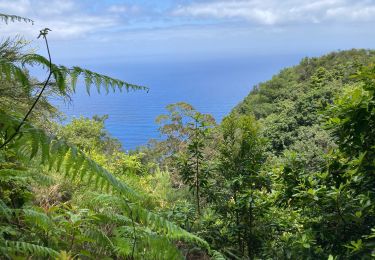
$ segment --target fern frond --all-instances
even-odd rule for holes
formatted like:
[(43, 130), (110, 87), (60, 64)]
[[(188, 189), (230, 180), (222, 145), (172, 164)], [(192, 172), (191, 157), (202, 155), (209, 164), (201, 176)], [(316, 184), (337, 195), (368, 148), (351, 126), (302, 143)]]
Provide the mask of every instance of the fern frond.
[[(142, 208), (135, 204), (129, 206), (128, 214), (131, 214), (131, 210), (134, 217), (135, 216), (138, 222), (144, 225), (149, 227), (153, 230), (171, 239), (176, 241), (181, 240), (197, 245), (205, 249), (210, 250), (208, 243), (204, 240), (193, 234), (186, 231), (173, 223), (158, 215)], [(126, 210), (126, 207), (123, 208)]]
[[(43, 130), (35, 128), (31, 124), (27, 123), (21, 128), (19, 136), (12, 141), (13, 147), (20, 157), (29, 158), (48, 162), (50, 168), (54, 168), (57, 172), (65, 172), (67, 178), (73, 180), (79, 176), (90, 185), (97, 183), (101, 185), (101, 188), (110, 187), (132, 201), (137, 201), (141, 198), (136, 192), (124, 183), (118, 180), (104, 168), (88, 157), (81, 151), (63, 141), (47, 135)], [(19, 124), (20, 120), (1, 111), (0, 112), (0, 132), (4, 132), (12, 133)], [(72, 174), (72, 169), (74, 170)]]
[(0, 198), (0, 214), (1, 212), (0, 216), (6, 217), (5, 218), (9, 221), (11, 219), (12, 215), (12, 211)]
[[(172, 242), (167, 238), (159, 235), (146, 228), (141, 227), (137, 227), (136, 232), (137, 236), (135, 242), (136, 242), (135, 247), (134, 256), (133, 254), (134, 259), (183, 259), (181, 253)], [(133, 240), (132, 238), (133, 228), (128, 226), (123, 226), (116, 229), (116, 238), (114, 241), (116, 250), (120, 256), (126, 257), (132, 255), (132, 246)]]
[(112, 223), (118, 225), (131, 225), (132, 222), (130, 218), (126, 216), (120, 214), (114, 213), (116, 212), (111, 212), (108, 210), (103, 210), (102, 212), (95, 215), (100, 221), (100, 223)]
[(101, 230), (97, 228), (89, 228), (84, 232), (84, 236), (94, 242), (95, 242), (96, 247), (100, 246), (102, 248), (114, 249), (114, 245), (110, 238)]
[(45, 186), (49, 186), (55, 184), (55, 179), (54, 177), (49, 175), (46, 173), (44, 173), (42, 169), (30, 169), (28, 172), (28, 176), (36, 182), (37, 184)]
[(27, 177), (29, 176), (29, 172), (24, 170), (12, 169), (0, 169), (0, 180), (5, 181), (12, 179), (16, 177), (20, 178), (21, 177)]
[(70, 92), (75, 92), (77, 87), (78, 82), (84, 81), (86, 86), (87, 93), (90, 94), (91, 86), (95, 85), (99, 94), (102, 87), (107, 94), (111, 89), (114, 93), (117, 89), (121, 92), (124, 90), (128, 91), (143, 90), (149, 91), (147, 87), (136, 85), (91, 71), (83, 68), (77, 67), (68, 68), (62, 65), (50, 64), (48, 59), (41, 55), (35, 54), (27, 54), (25, 55), (20, 55), (15, 60), (4, 57), (0, 57), (0, 79), (9, 82), (17, 82), (17, 87), (21, 86), (23, 88), (29, 93), (33, 85), (30, 81), (29, 75), (27, 73), (27, 66), (35, 67), (39, 66), (45, 69), (50, 69), (50, 65), (53, 81), (49, 86), (53, 88), (53, 90), (58, 92), (60, 95), (65, 96)]
[[(134, 85), (124, 81), (107, 76), (85, 69), (76, 66), (71, 68), (66, 67), (61, 65), (51, 64), (53, 76), (57, 87), (61, 93), (65, 94), (67, 92), (67, 88), (72, 91), (75, 92), (77, 86), (77, 82), (81, 79), (85, 82), (87, 93), (90, 94), (90, 90), (92, 85), (96, 86), (98, 93), (100, 93), (100, 89), (104, 88), (107, 94), (111, 88), (114, 92), (117, 88), (120, 92), (125, 89), (126, 91), (135, 90), (148, 90), (148, 88), (143, 86)], [(44, 68), (50, 68), (49, 60), (42, 56), (37, 54), (30, 54), (23, 56), (21, 60), (22, 66), (28, 65), (31, 66), (40, 66)]]
[(54, 223), (52, 219), (46, 214), (43, 212), (39, 210), (33, 209), (29, 208), (31, 209), (24, 209), (21, 211), (26, 221), (32, 225), (34, 225), (40, 228), (44, 231), (46, 232), (49, 230), (53, 229), (54, 225)]
[(34, 24), (34, 21), (28, 18), (23, 17), (15, 15), (4, 14), (0, 13), (0, 20), (6, 23), (7, 25), (10, 22), (24, 22)]
[(11, 241), (7, 240), (3, 242), (1, 240), (0, 245), (0, 252), (2, 255), (15, 254), (20, 254), (26, 256), (38, 256), (51, 257), (56, 258), (59, 254), (58, 252), (50, 248), (29, 243), (25, 242), (17, 241)]
[(121, 208), (123, 214), (129, 218), (129, 220), (132, 216), (134, 220), (137, 225), (140, 226), (146, 227), (155, 232), (166, 237), (171, 240), (177, 241), (182, 240), (199, 246), (205, 249), (210, 250), (208, 243), (202, 239), (190, 233), (171, 222), (160, 216), (145, 209), (138, 204), (128, 203), (123, 199), (117, 196), (108, 194), (97, 194), (92, 200), (93, 204), (101, 205), (105, 205), (111, 203), (113, 206)]
[(211, 259), (214, 260), (226, 260), (226, 259), (223, 254), (222, 254), (219, 252), (215, 250), (212, 250), (210, 253)]
[(0, 180), (3, 181), (11, 181), (18, 180), (26, 182), (30, 182), (30, 180), (32, 180), (36, 183), (40, 185), (46, 186), (51, 185), (55, 182), (54, 178), (44, 173), (41, 169), (37, 170), (30, 167), (30, 169), (0, 169)]
[(26, 89), (27, 92), (29, 92), (31, 85), (29, 78), (25, 71), (20, 67), (19, 67), (13, 63), (3, 59), (0, 59), (0, 80), (5, 81), (12, 82), (16, 82), (20, 84), (14, 87), (16, 87), (21, 86)]
[(70, 77), (70, 85), (74, 91), (75, 89), (77, 80), (80, 76), (84, 79), (86, 84), (87, 92), (90, 93), (90, 86), (95, 85), (100, 94), (100, 87), (104, 87), (107, 94), (111, 88), (114, 92), (117, 88), (120, 92), (125, 89), (126, 91), (135, 90), (148, 90), (147, 87), (131, 84), (127, 82), (93, 72), (89, 70), (78, 67), (74, 67), (70, 69), (63, 66), (59, 66), (60, 70), (64, 72), (68, 76)]

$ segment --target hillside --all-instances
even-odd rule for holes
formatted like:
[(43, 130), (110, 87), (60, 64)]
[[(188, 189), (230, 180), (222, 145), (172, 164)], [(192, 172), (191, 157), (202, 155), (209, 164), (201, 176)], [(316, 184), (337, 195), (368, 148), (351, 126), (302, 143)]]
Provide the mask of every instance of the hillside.
[(320, 57), (305, 58), (296, 66), (283, 69), (270, 80), (257, 85), (242, 102), (233, 109), (232, 113), (250, 115), (254, 115), (263, 125), (262, 135), (268, 139), (268, 151), (275, 155), (279, 155), (288, 150), (297, 151), (300, 156), (304, 158), (307, 166), (311, 171), (319, 170), (322, 166), (324, 154), (335, 145), (326, 130), (320, 126), (324, 120), (322, 112), (328, 105), (333, 103), (335, 96), (346, 86), (358, 80), (351, 76), (358, 71), (361, 66), (375, 62), (375, 50), (352, 49), (345, 51), (333, 52)]
[[(253, 91), (207, 136), (204, 128), (190, 128), (196, 122), (205, 127), (205, 120), (199, 120), (199, 113), (186, 103), (176, 103), (167, 107), (168, 114), (161, 116), (161, 133), (167, 137), (164, 141), (154, 143), (147, 152), (147, 160), (154, 157), (166, 165), (174, 178), (188, 178), (174, 187), (186, 185), (191, 189), (196, 189), (191, 183), (197, 173), (193, 168), (195, 155), (202, 159), (200, 177), (202, 181), (200, 198), (203, 202), (203, 214), (197, 225), (192, 224), (194, 230), (231, 259), (258, 258), (263, 259), (350, 259), (367, 258), (371, 254), (375, 219), (371, 202), (374, 198), (373, 182), (374, 160), (374, 132), (373, 95), (375, 50), (354, 50), (335, 52), (316, 58), (304, 58), (298, 66), (284, 69), (270, 80), (255, 86)], [(202, 134), (202, 139), (195, 140), (196, 134)], [(181, 210), (193, 209), (185, 205)], [(175, 192), (180, 193), (182, 188), (177, 188)], [(191, 202), (200, 200), (189, 198)]]
[(254, 114), (258, 119), (265, 118), (273, 113), (277, 113), (280, 106), (282, 106), (283, 101), (288, 101), (295, 103), (305, 96), (309, 92), (317, 88), (321, 88), (326, 85), (330, 86), (323, 92), (332, 97), (333, 90), (338, 88), (334, 85), (343, 85), (353, 81), (351, 75), (355, 73), (361, 65), (366, 65), (375, 62), (375, 50), (353, 49), (352, 50), (333, 52), (320, 57), (306, 58), (302, 59), (298, 65), (281, 70), (278, 74), (274, 75), (271, 80), (257, 84), (245, 99), (233, 109), (240, 114)]

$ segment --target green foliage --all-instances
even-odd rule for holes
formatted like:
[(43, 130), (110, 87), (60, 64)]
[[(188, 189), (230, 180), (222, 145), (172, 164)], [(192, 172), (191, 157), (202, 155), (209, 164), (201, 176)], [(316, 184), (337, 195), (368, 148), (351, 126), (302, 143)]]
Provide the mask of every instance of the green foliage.
[(256, 202), (259, 191), (266, 186), (266, 177), (260, 173), (261, 166), (265, 159), (263, 153), (263, 147), (264, 141), (259, 136), (259, 126), (253, 116), (236, 116), (232, 115), (225, 118), (221, 124), (222, 140), (219, 157), (219, 171), (221, 178), (216, 185), (218, 189), (216, 210), (221, 216), (221, 218), (229, 233), (229, 240), (236, 246), (237, 254), (251, 258), (253, 257), (257, 246), (257, 236), (254, 232), (255, 222), (256, 216), (255, 212), (259, 212), (261, 209)]
[(189, 119), (193, 121), (187, 122), (187, 126), (190, 130), (187, 139), (187, 148), (185, 152), (181, 151), (177, 159), (177, 168), (185, 184), (189, 185), (190, 189), (194, 189), (196, 200), (197, 215), (200, 215), (201, 211), (200, 200), (201, 202), (201, 189), (206, 188), (209, 172), (209, 165), (207, 165), (204, 151), (206, 142), (209, 137), (209, 133), (210, 129), (213, 125), (213, 119), (208, 115), (202, 114), (198, 112), (195, 112), (190, 115)]
[(15, 256), (18, 254), (24, 255), (44, 257), (57, 257), (59, 253), (52, 249), (45, 247), (29, 243), (17, 241), (16, 242), (12, 241), (4, 241), (2, 245), (2, 243), (0, 243), (1, 251), (4, 255), (8, 257)]
[[(32, 53), (22, 53), (24, 42), (6, 40), (0, 47), (0, 82), (4, 83), (0, 89), (0, 101), (5, 104), (0, 111), (0, 141), (2, 145), (0, 152), (0, 256), (6, 259), (33, 257), (47, 259), (97, 258), (158, 259), (165, 257), (172, 259), (182, 259), (182, 254), (175, 244), (183, 242), (189, 245), (194, 245), (210, 254), (211, 250), (207, 242), (195, 235), (188, 232), (159, 215), (151, 211), (158, 203), (149, 201), (148, 197), (132, 188), (126, 183), (131, 174), (135, 175), (147, 173), (147, 168), (140, 163), (139, 155), (128, 155), (123, 152), (118, 141), (110, 137), (104, 128), (105, 117), (96, 117), (92, 120), (82, 118), (74, 120), (66, 126), (60, 126), (55, 123), (47, 127), (45, 119), (52, 122), (55, 109), (49, 104), (48, 99), (42, 98), (34, 109), (45, 116), (38, 118), (37, 116), (29, 117), (29, 121), (21, 120), (25, 111), (31, 112), (27, 105), (34, 103), (33, 96), (39, 86), (47, 84), (48, 93), (57, 93), (61, 96), (65, 97), (84, 81), (88, 94), (92, 85), (107, 92), (111, 89), (137, 90), (146, 88), (115, 79), (77, 67), (68, 68), (64, 66), (52, 64), (45, 57)], [(27, 70), (28, 66), (39, 66), (51, 70), (53, 81), (46, 84), (30, 78)], [(13, 16), (1, 16), (4, 21), (23, 19)], [(26, 104), (18, 102), (20, 97)]]
[[(77, 83), (80, 78), (84, 80), (88, 95), (90, 92), (90, 88), (92, 85), (96, 86), (98, 93), (102, 87), (108, 93), (111, 88), (114, 92), (116, 88), (121, 91), (123, 88), (127, 91), (132, 90), (147, 90), (146, 87), (139, 86), (93, 72), (89, 70), (78, 67), (67, 68), (67, 67), (61, 65), (51, 64), (53, 79), (54, 77), (54, 82), (53, 87), (59, 90), (59, 92), (63, 95), (70, 91), (75, 91)], [(31, 53), (29, 54), (20, 55), (17, 59), (9, 60), (1, 56), (0, 70), (1, 68), (0, 79), (10, 81), (12, 80), (21, 82), (21, 86), (29, 88), (32, 84), (24, 70), (27, 65), (33, 67), (38, 66), (44, 68), (49, 68), (49, 60), (40, 55)]]
[[(54, 122), (59, 112), (44, 98), (40, 99), (31, 116), (21, 125), (22, 119), (34, 102), (34, 95), (44, 83), (30, 77), (27, 68), (37, 66), (47, 69), (52, 68), (52, 81), (47, 84), (47, 92), (66, 98), (80, 86), (85, 85), (89, 95), (92, 85), (98, 90), (140, 90), (145, 88), (76, 67), (69, 68), (49, 63), (48, 59), (25, 49), (29, 44), (19, 38), (5, 40), (0, 46), (0, 142), (6, 144), (0, 151), (0, 257), (6, 259), (30, 258), (83, 259), (369, 259), (374, 256), (375, 234), (375, 137), (375, 66), (367, 64), (375, 61), (374, 51), (354, 50), (328, 54), (320, 58), (304, 58), (298, 66), (283, 70), (269, 81), (259, 84), (239, 106), (216, 127), (212, 116), (199, 113), (188, 103), (180, 102), (167, 106), (167, 114), (158, 117), (159, 131), (165, 137), (129, 154), (123, 151), (118, 141), (110, 136), (103, 125), (107, 117), (77, 118), (64, 126)], [(25, 18), (0, 14), (2, 21), (31, 21)]]
[[(20, 158), (39, 159), (42, 164), (46, 164), (51, 169), (53, 168), (58, 171), (64, 172), (66, 176), (72, 179), (80, 178), (81, 180), (85, 180), (89, 183), (101, 188), (112, 188), (127, 197), (134, 199), (138, 196), (125, 184), (120, 182), (105, 169), (96, 163), (79, 150), (73, 146), (70, 146), (62, 140), (56, 139), (47, 135), (41, 130), (36, 128), (29, 124), (25, 124), (16, 140), (15, 141), (12, 148), (16, 150)], [(2, 132), (13, 133), (19, 124), (19, 120), (13, 117), (7, 115), (3, 112), (0, 112), (0, 118), (2, 123), (1, 128)]]
[[(234, 109), (233, 113), (246, 114), (252, 114), (263, 123), (264, 127), (263, 134), (269, 141), (269, 151), (275, 154), (280, 155), (284, 150), (289, 149), (298, 141), (309, 141), (302, 136), (305, 129), (320, 123), (321, 119), (319, 111), (324, 110), (327, 106), (333, 102), (334, 97), (345, 85), (357, 81), (350, 76), (357, 72), (361, 65), (365, 65), (375, 60), (375, 56), (373, 51), (361, 50), (349, 50), (351, 51), (334, 52), (319, 58), (304, 58), (299, 65), (285, 69), (268, 81), (255, 86), (249, 95)], [(319, 143), (313, 146), (327, 150), (331, 147), (321, 147)], [(331, 142), (330, 137), (323, 142), (327, 145)]]

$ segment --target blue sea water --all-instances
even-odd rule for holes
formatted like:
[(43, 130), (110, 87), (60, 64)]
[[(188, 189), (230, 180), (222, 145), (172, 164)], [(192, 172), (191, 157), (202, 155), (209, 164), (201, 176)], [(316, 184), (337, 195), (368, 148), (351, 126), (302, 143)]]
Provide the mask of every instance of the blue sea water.
[(128, 61), (119, 59), (114, 61), (90, 61), (83, 65), (95, 71), (133, 83), (149, 87), (149, 92), (142, 91), (128, 92), (105, 93), (97, 94), (94, 86), (89, 97), (83, 84), (78, 88), (77, 93), (72, 96), (72, 103), (66, 104), (58, 100), (52, 101), (70, 118), (82, 116), (89, 117), (106, 114), (110, 117), (106, 120), (106, 127), (110, 134), (119, 139), (123, 145), (125, 150), (130, 150), (147, 143), (150, 138), (160, 138), (155, 118), (159, 115), (165, 113), (165, 107), (169, 104), (182, 101), (190, 103), (200, 112), (213, 114), (218, 123), (235, 106), (246, 97), (255, 84), (269, 79), (283, 68), (287, 66), (296, 65), (303, 56), (299, 55), (261, 56), (201, 59), (177, 60), (172, 59), (144, 61)]

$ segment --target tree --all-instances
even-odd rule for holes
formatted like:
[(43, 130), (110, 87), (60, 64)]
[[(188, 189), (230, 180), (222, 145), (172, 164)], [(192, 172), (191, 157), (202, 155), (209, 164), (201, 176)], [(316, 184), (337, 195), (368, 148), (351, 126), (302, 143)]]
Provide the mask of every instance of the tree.
[[(254, 255), (254, 240), (256, 239), (253, 234), (254, 220), (254, 191), (262, 189), (266, 184), (264, 179), (260, 172), (261, 166), (265, 159), (263, 152), (264, 141), (259, 136), (259, 126), (253, 116), (238, 116), (232, 115), (225, 118), (221, 124), (222, 134), (222, 143), (220, 151), (219, 164), (219, 171), (224, 177), (225, 186), (228, 188), (228, 194), (229, 198), (220, 201), (229, 201), (225, 207), (230, 211), (235, 220), (235, 228), (237, 235), (237, 241), (238, 251), (244, 254), (246, 246), (248, 255), (251, 259)], [(233, 200), (233, 206), (231, 206), (231, 200)]]
[(205, 155), (205, 149), (210, 130), (213, 125), (214, 121), (210, 115), (204, 114), (195, 111), (189, 115), (187, 124), (187, 128), (189, 133), (187, 141), (188, 146), (186, 151), (181, 151), (177, 159), (177, 167), (184, 183), (190, 186), (190, 188), (195, 190), (196, 205), (198, 217), (201, 215), (201, 189), (206, 187), (209, 173), (209, 167), (207, 163), (208, 158)]

